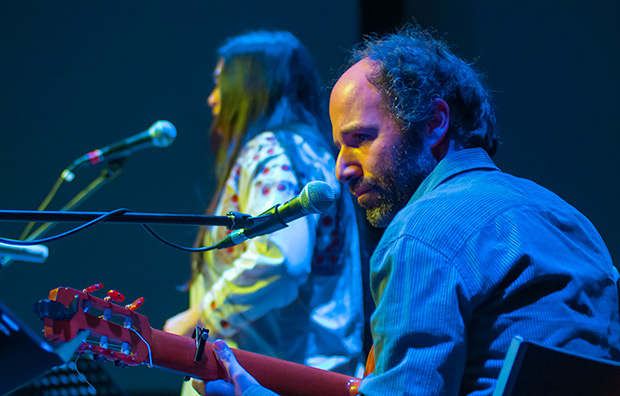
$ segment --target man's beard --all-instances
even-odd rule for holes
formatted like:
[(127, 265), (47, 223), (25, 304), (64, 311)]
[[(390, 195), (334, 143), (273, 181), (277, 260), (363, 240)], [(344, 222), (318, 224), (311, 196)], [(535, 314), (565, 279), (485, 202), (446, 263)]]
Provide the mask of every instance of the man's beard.
[(374, 179), (360, 180), (365, 188), (369, 187), (378, 193), (377, 200), (367, 205), (360, 204), (366, 211), (368, 222), (375, 227), (387, 227), (394, 217), (408, 202), (415, 191), (425, 178), (429, 175), (433, 168), (431, 160), (423, 154), (415, 131), (409, 131), (404, 135), (414, 135), (403, 138), (400, 143), (393, 147), (393, 161), (388, 161), (379, 168), (378, 176)]

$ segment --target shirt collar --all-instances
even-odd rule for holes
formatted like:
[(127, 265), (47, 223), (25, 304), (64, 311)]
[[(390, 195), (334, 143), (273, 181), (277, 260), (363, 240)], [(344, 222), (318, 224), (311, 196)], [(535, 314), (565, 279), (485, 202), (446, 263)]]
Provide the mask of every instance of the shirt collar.
[(439, 185), (450, 178), (460, 173), (473, 170), (500, 170), (493, 162), (485, 150), (481, 148), (462, 149), (449, 154), (445, 158), (440, 161), (434, 169), (420, 185), (409, 202), (413, 202), (434, 189)]

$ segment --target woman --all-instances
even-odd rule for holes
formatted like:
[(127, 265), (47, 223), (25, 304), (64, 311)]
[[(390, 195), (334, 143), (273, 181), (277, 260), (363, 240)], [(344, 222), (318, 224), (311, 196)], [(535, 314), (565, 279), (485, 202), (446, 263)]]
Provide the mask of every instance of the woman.
[[(214, 119), (211, 131), (211, 139), (216, 150), (216, 173), (218, 187), (207, 213), (221, 216), (231, 211), (257, 215), (277, 204), (295, 197), (308, 181), (319, 180), (329, 183), (336, 193), (336, 202), (326, 214), (309, 216), (296, 220), (283, 230), (247, 241), (231, 248), (193, 255), (190, 288), (190, 308), (169, 319), (163, 328), (168, 332), (190, 335), (197, 323), (210, 330), (211, 339), (223, 338), (231, 345), (244, 350), (351, 375), (363, 364), (362, 349), (363, 321), (359, 245), (353, 208), (349, 198), (342, 196), (340, 186), (334, 175), (334, 160), (325, 136), (329, 133), (327, 120), (321, 106), (319, 82), (308, 51), (291, 33), (260, 31), (242, 35), (228, 40), (218, 51), (219, 58), (214, 73), (215, 87), (208, 100)], [(209, 247), (227, 235), (227, 229), (211, 227), (200, 230), (197, 244)]]

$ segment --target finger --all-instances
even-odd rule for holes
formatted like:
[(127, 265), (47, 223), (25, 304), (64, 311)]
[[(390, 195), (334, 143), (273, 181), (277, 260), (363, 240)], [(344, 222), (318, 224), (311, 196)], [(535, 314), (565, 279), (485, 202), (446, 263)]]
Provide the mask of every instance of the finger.
[(224, 341), (218, 339), (213, 343), (215, 353), (218, 360), (222, 366), (225, 370), (229, 378), (231, 377), (231, 369), (234, 373), (234, 371), (239, 365), (232, 351)]
[(205, 396), (234, 396), (235, 392), (233, 385), (223, 380), (218, 380), (210, 381), (206, 383), (204, 381), (193, 379), (192, 382), (192, 386), (200, 395)]
[(233, 385), (229, 383), (224, 380), (216, 380), (214, 381), (210, 381), (205, 384), (204, 389), (204, 396), (235, 396), (235, 389)]
[(197, 379), (192, 379), (192, 386), (200, 395), (205, 396), (205, 384), (203, 381), (195, 380)]
[(258, 383), (238, 362), (233, 352), (224, 341), (217, 339), (213, 345), (216, 356), (220, 364), (225, 370), (230, 381), (242, 391), (244, 391), (254, 385), (258, 385)]

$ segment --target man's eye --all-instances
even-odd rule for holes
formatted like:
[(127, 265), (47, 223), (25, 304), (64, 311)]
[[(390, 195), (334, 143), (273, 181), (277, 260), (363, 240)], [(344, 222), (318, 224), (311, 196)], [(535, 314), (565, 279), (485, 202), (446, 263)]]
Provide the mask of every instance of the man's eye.
[(357, 139), (361, 142), (362, 142), (366, 141), (370, 139), (370, 135), (364, 134), (357, 134)]

